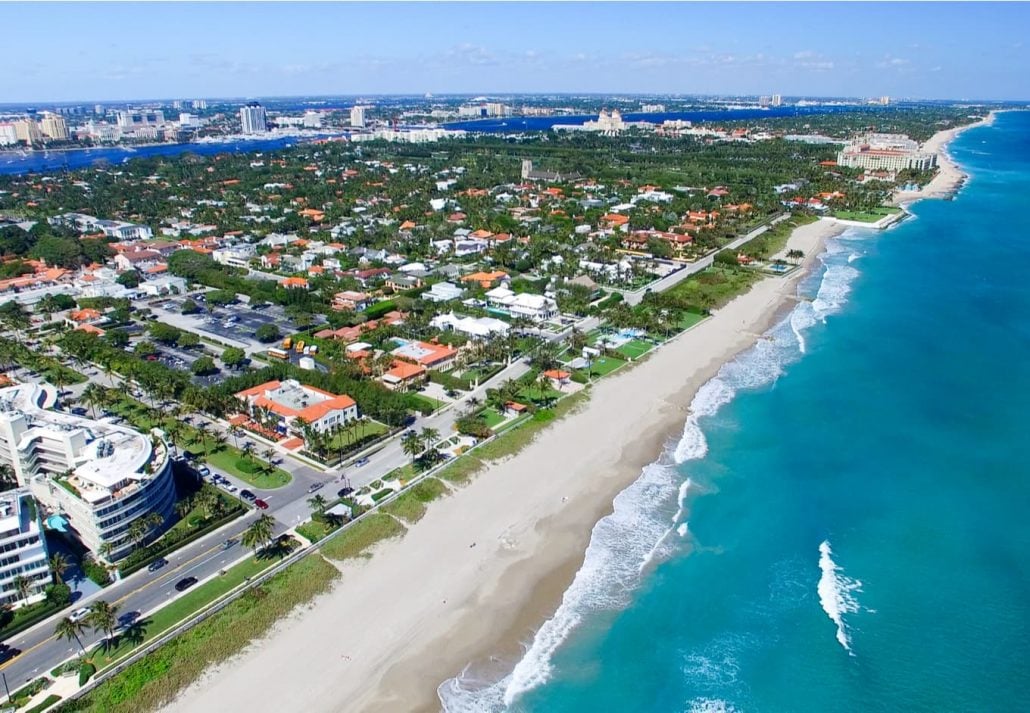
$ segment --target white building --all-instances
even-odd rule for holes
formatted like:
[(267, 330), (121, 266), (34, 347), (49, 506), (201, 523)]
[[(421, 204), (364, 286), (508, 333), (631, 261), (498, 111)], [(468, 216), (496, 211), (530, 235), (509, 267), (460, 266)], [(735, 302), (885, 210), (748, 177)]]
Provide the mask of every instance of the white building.
[(305, 112), (303, 119), (303, 126), (306, 128), (312, 128), (316, 129), (322, 127), (322, 116), (321, 112), (310, 110)]
[(322, 434), (359, 417), (359, 412), (356, 402), (348, 395), (338, 395), (292, 380), (270, 381), (240, 392), (235, 395), (250, 413), (251, 417), (260, 420), (265, 415), (275, 418), (277, 430), (302, 437), (305, 423)]
[(364, 128), (366, 124), (365, 110), (364, 106), (357, 105), (353, 107), (350, 112), (350, 126), (357, 128)]
[(431, 320), (430, 325), (438, 329), (455, 331), (476, 339), (486, 339), (496, 336), (504, 336), (510, 331), (510, 325), (502, 320), (487, 317), (477, 318), (457, 315), (453, 312), (439, 315)]
[(0, 146), (8, 146), (18, 143), (18, 136), (16, 128), (14, 124), (9, 122), (0, 123)]
[(535, 322), (542, 322), (557, 317), (558, 313), (557, 305), (554, 300), (543, 295), (524, 293), (517, 294), (505, 286), (500, 286), (484, 293), (489, 305), (514, 317), (524, 317)]
[[(15, 608), (45, 599), (45, 587), (50, 583), (51, 577), (45, 540), (38, 509), (27, 489), (20, 488), (0, 494), (0, 604)], [(22, 599), (14, 582), (19, 576), (30, 581), (28, 597)]]
[(937, 166), (937, 157), (935, 153), (922, 152), (917, 142), (904, 135), (892, 134), (871, 133), (860, 137), (845, 147), (838, 153), (837, 162), (839, 166), (863, 168), (873, 170), (897, 171), (909, 169), (922, 170), (931, 170)]
[(135, 544), (130, 538), (129, 527), (155, 513), (162, 518), (161, 525), (149, 529), (151, 536), (160, 533), (171, 520), (176, 495), (167, 446), (161, 438), (145, 436), (131, 429), (51, 410), (57, 399), (56, 389), (48, 385), (22, 384), (0, 390), (0, 462), (11, 465), (20, 485), (28, 486), (37, 499), (62, 520), (83, 545), (94, 552), (106, 549), (108, 559), (117, 560), (130, 553)]
[(256, 247), (251, 244), (244, 244), (216, 249), (212, 252), (212, 259), (218, 263), (232, 267), (243, 268), (249, 267), (250, 262), (256, 255)]
[(265, 109), (258, 102), (253, 102), (241, 108), (239, 112), (241, 121), (242, 133), (247, 134), (267, 133), (267, 122)]
[(438, 303), (445, 302), (460, 298), (464, 293), (463, 289), (449, 282), (439, 282), (434, 284), (426, 291), (421, 294), (422, 299)]
[(147, 296), (157, 297), (172, 294), (185, 294), (187, 290), (186, 279), (170, 275), (164, 275), (157, 278), (141, 282), (137, 289)]
[(120, 111), (116, 113), (118, 127), (122, 129), (133, 130), (143, 127), (158, 126), (165, 124), (165, 119), (162, 111)]

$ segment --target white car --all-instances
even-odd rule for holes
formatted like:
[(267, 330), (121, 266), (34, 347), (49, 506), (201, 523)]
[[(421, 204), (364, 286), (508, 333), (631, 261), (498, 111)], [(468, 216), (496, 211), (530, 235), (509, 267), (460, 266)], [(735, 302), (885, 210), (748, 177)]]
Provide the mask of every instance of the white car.
[(225, 490), (230, 493), (236, 493), (238, 489), (236, 485), (229, 484), (225, 486)]
[(84, 619), (89, 613), (90, 609), (86, 607), (82, 607), (72, 612), (69, 617), (73, 622), (78, 622)]

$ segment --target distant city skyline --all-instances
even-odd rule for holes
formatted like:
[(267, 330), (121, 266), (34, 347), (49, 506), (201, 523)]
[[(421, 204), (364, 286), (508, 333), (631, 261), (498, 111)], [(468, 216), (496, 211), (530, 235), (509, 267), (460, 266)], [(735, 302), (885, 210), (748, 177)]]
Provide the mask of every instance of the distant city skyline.
[(0, 20), (7, 28), (33, 28), (32, 32), (9, 32), (4, 42), (12, 66), (0, 81), (0, 100), (6, 103), (143, 100), (165, 98), (333, 95), (558, 93), (831, 96), (881, 96), (922, 99), (1023, 100), (1030, 98), (1030, 49), (1022, 37), (1030, 23), (1030, 6), (1023, 4), (826, 4), (430, 3), (228, 3), (192, 4), (0, 3)]

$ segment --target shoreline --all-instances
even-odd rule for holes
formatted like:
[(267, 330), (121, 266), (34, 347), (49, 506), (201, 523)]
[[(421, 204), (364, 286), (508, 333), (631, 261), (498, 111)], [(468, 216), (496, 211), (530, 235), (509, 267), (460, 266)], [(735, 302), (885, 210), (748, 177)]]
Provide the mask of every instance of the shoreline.
[(950, 198), (957, 193), (968, 178), (968, 174), (963, 171), (948, 151), (948, 145), (957, 137), (968, 130), (982, 126), (991, 126), (994, 122), (998, 111), (992, 110), (987, 117), (973, 123), (937, 132), (920, 147), (921, 151), (938, 153), (938, 172), (929, 183), (916, 191), (895, 191), (889, 204), (905, 209), (910, 203), (929, 198)]
[[(727, 362), (751, 346), (795, 301), (798, 282), (811, 270), (827, 239), (846, 229), (826, 219), (794, 229), (787, 246), (805, 251), (804, 267), (784, 277), (766, 277), (705, 320), (632, 366), (593, 385), (590, 399), (574, 413), (545, 429), (519, 454), (489, 466), (468, 484), (433, 504), (404, 537), (380, 544), (371, 559), (341, 563), (342, 582), (306, 609), (291, 615), (239, 656), (212, 669), (163, 710), (172, 711), (216, 711), (245, 707), (260, 710), (337, 711), (344, 700), (349, 710), (440, 710), (437, 687), (472, 663), (478, 668), (485, 662), (510, 669), (542, 623), (553, 614), (582, 563), (596, 523), (612, 511), (615, 497), (639, 478), (643, 468), (657, 460), (672, 438), (678, 440), (695, 393)], [(290, 683), (289, 690), (270, 690), (264, 683), (272, 675)], [(687, 374), (687, 379), (666, 380), (668, 373)], [(569, 443), (587, 446), (572, 452)]]

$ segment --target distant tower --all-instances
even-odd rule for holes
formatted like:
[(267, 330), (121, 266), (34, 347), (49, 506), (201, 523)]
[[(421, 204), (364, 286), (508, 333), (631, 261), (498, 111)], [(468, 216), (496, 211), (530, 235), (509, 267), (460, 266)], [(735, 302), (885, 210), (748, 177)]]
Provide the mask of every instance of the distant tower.
[(880, 99), (880, 104), (884, 106), (889, 106), (890, 104), (890, 97), (888, 96), (882, 96)]
[(771, 104), (773, 107), (777, 107), (782, 106), (782, 96), (779, 94), (773, 94), (772, 97)]
[(522, 159), (521, 177), (524, 181), (529, 178), (533, 170), (533, 164), (532, 160), (524, 159), (523, 161)]
[(241, 126), (243, 134), (254, 134), (267, 132), (267, 121), (265, 109), (258, 102), (252, 102), (240, 109)]
[(364, 128), (366, 123), (365, 114), (365, 107), (361, 106), (354, 106), (350, 112), (350, 126), (358, 128)]

